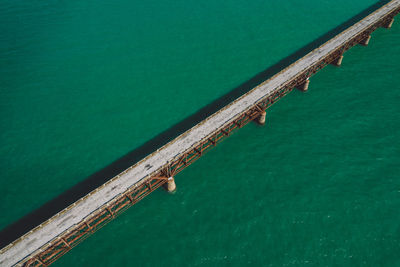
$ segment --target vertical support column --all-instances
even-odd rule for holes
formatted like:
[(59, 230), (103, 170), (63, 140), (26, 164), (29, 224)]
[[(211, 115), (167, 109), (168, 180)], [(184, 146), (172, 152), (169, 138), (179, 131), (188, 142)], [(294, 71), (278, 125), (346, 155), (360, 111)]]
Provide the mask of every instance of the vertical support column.
[(263, 111), (258, 118), (258, 122), (260, 125), (264, 125), (266, 121), (266, 111)]
[(306, 80), (306, 81), (298, 86), (297, 87), (298, 89), (304, 92), (308, 91), (309, 84), (310, 82), (308, 77)]
[(331, 62), (331, 64), (338, 67), (341, 66), (343, 58), (343, 55), (339, 56), (338, 58)]
[(166, 190), (167, 188), (168, 193), (174, 193), (176, 190), (176, 185), (174, 179), (174, 177), (169, 177), (167, 181)]
[(368, 45), (371, 38), (370, 34), (369, 36), (360, 41), (360, 45), (367, 46)]
[(390, 29), (391, 28), (394, 21), (394, 18), (390, 18), (392, 19), (390, 20), (382, 26), (385, 27), (383, 28)]

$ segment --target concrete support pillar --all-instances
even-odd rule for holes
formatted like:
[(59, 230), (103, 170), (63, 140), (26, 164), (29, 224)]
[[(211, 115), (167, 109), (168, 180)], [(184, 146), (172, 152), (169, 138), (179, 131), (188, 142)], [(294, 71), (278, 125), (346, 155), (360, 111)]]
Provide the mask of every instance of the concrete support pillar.
[(364, 39), (360, 42), (360, 45), (367, 46), (368, 45), (371, 38), (370, 34), (369, 36)]
[(306, 92), (308, 90), (309, 84), (310, 82), (308, 77), (305, 82), (298, 86), (297, 87), (298, 89), (304, 92)]
[(394, 21), (394, 18), (393, 18), (382, 26), (385, 27), (383, 28), (390, 29), (391, 28)]
[(174, 177), (169, 177), (167, 183), (166, 188), (169, 193), (174, 193), (176, 190), (176, 185), (174, 179)]
[(265, 124), (266, 120), (266, 113), (265, 111), (261, 113), (258, 119), (258, 123), (262, 125)]
[(341, 56), (334, 60), (331, 64), (335, 66), (339, 66), (337, 67), (341, 66), (343, 58), (343, 55), (341, 55)]

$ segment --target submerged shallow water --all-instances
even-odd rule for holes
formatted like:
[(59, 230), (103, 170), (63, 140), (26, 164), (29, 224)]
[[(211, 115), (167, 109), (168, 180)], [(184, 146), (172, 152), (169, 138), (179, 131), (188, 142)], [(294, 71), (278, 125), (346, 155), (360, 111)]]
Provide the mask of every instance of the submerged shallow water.
[[(91, 1), (42, 3), (38, 1), (6, 1), (0, 4), (0, 113), (0, 191), (0, 230), (30, 212), (226, 93), (247, 80), (368, 7), (376, 1), (307, 1), (293, 0), (284, 2), (256, 1), (216, 1), (204, 3), (193, 1), (161, 1), (102, 3)], [(380, 29), (375, 32), (368, 48), (356, 47), (347, 52), (341, 68), (329, 66), (312, 78), (309, 93), (294, 91), (267, 111), (267, 124), (264, 128), (251, 124), (236, 133), (176, 177), (178, 192), (171, 196), (159, 189), (60, 259), (55, 265), (135, 265), (139, 266), (172, 265), (237, 265), (296, 266), (300, 265), (391, 266), (400, 265), (400, 230), (398, 210), (400, 206), (400, 149), (399, 132), (400, 24), (397, 20), (390, 31)]]

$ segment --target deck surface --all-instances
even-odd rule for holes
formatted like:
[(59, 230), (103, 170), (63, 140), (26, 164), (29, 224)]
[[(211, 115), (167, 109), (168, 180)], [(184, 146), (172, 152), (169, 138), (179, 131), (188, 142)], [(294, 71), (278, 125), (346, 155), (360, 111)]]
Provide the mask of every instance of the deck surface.
[(97, 210), (128, 190), (154, 174), (167, 164), (188, 151), (203, 140), (212, 136), (217, 130), (222, 128), (250, 109), (260, 100), (268, 96), (292, 80), (305, 69), (317, 63), (323, 58), (346, 42), (378, 21), (387, 14), (400, 6), (400, 0), (394, 0), (384, 6), (297, 61), (268, 80), (253, 89), (227, 106), (223, 108), (150, 155), (70, 206), (54, 216), (44, 223), (0, 251), (0, 266), (12, 266), (55, 239), (64, 232), (70, 229)]

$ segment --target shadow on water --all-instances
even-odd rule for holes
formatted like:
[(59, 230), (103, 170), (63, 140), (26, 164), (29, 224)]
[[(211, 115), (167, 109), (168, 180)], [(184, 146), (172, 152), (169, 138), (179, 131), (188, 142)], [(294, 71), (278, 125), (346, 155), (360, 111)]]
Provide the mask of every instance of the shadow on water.
[(360, 20), (389, 1), (385, 0), (377, 3), (369, 7), (345, 22), (324, 34), (317, 39), (306, 45), (250, 79), (228, 93), (217, 99), (190, 116), (166, 130), (103, 169), (95, 173), (66, 191), (20, 219), (4, 228), (0, 233), (0, 248), (4, 247), (21, 236), (82, 197), (132, 165), (192, 127), (231, 102), (302, 57), (312, 50), (318, 47), (333, 37)]

